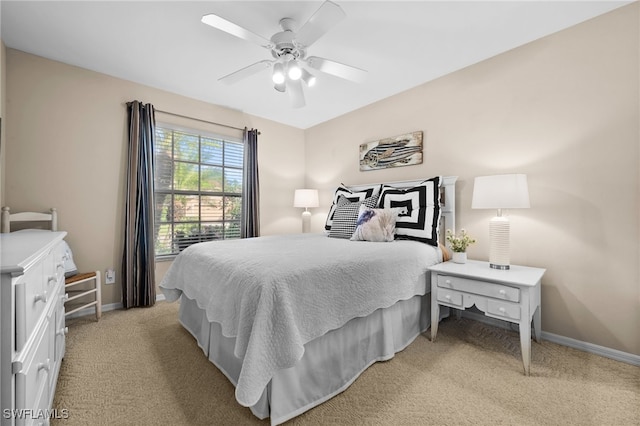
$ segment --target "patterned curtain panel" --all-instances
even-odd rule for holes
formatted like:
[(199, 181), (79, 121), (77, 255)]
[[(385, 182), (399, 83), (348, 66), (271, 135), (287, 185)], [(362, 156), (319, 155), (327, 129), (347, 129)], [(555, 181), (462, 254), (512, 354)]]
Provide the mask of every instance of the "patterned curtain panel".
[(154, 305), (156, 296), (155, 283), (154, 227), (154, 194), (153, 190), (154, 174), (154, 154), (155, 116), (154, 107), (150, 104), (145, 105), (137, 101), (127, 103), (129, 128), (128, 159), (126, 182), (123, 261), (122, 266), (123, 306), (127, 308)]
[(257, 237), (260, 233), (259, 212), (259, 186), (257, 148), (258, 136), (259, 132), (255, 129), (249, 130), (245, 127), (243, 136), (244, 144), (244, 159), (243, 182), (243, 196), (241, 226), (241, 238)]

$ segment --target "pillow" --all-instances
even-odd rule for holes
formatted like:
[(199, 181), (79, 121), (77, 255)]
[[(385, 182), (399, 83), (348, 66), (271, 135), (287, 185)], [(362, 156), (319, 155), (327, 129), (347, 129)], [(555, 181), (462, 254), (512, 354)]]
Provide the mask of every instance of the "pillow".
[(361, 201), (351, 202), (348, 198), (343, 195), (340, 195), (337, 202), (332, 225), (329, 233), (329, 237), (350, 239), (354, 232), (355, 232), (359, 209), (361, 205), (364, 205), (372, 208), (376, 206), (379, 197), (376, 195), (366, 198)]
[(412, 188), (400, 189), (384, 186), (379, 199), (379, 208), (395, 208), (399, 210), (396, 222), (396, 239), (405, 239), (418, 241), (438, 247), (439, 240), (440, 204), (439, 200), (440, 194), (441, 177), (439, 176), (423, 182)]
[(395, 226), (397, 214), (397, 209), (375, 209), (360, 205), (358, 218), (356, 223), (357, 227), (351, 238), (352, 241), (360, 241), (389, 242), (394, 241), (395, 235)]
[(73, 259), (73, 255), (71, 249), (68, 244), (65, 240), (62, 241), (63, 245), (64, 255), (63, 260), (63, 264), (65, 271), (65, 277), (69, 277), (77, 274), (78, 271)]
[(325, 230), (330, 230), (334, 216), (338, 199), (341, 195), (345, 197), (350, 201), (361, 201), (366, 198), (371, 197), (375, 195), (379, 195), (382, 187), (382, 185), (377, 185), (357, 192), (353, 192), (344, 186), (342, 183), (336, 190), (333, 199), (332, 205), (328, 214), (327, 219), (325, 225)]
[[(69, 277), (77, 274), (78, 271), (73, 259), (73, 255), (70, 247), (66, 241), (62, 240), (63, 253), (64, 253), (63, 261), (63, 265), (65, 272), (65, 277)], [(14, 232), (26, 233), (31, 232), (51, 232), (50, 230), (38, 229), (23, 229)]]

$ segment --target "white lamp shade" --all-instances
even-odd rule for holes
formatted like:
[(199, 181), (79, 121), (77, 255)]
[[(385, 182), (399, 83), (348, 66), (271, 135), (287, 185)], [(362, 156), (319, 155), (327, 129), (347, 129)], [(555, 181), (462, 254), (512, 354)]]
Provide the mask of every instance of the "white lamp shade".
[(527, 178), (525, 174), (502, 174), (504, 175), (483, 176), (475, 178), (471, 208), (476, 209), (500, 209), (529, 208), (530, 206)]
[(308, 208), (317, 207), (319, 206), (319, 202), (318, 191), (315, 189), (296, 189), (294, 197), (294, 207)]

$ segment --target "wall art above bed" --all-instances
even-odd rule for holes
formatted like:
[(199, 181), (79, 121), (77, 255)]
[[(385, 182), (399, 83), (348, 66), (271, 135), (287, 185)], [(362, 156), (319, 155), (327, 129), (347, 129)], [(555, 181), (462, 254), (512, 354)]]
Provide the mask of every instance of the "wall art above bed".
[(360, 145), (359, 155), (360, 161), (360, 171), (365, 171), (421, 164), (423, 160), (423, 131), (419, 131), (392, 137), (386, 138), (371, 142), (365, 143)]

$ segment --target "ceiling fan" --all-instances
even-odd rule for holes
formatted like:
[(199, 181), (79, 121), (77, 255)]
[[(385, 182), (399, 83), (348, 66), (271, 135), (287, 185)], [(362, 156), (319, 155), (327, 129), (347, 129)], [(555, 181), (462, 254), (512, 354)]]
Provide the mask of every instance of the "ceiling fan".
[(324, 58), (313, 56), (306, 57), (308, 48), (331, 28), (347, 16), (339, 5), (327, 0), (320, 7), (297, 32), (295, 20), (288, 18), (282, 18), (279, 23), (282, 31), (274, 34), (269, 40), (215, 14), (207, 14), (202, 17), (201, 21), (206, 24), (237, 37), (257, 44), (269, 50), (274, 59), (260, 61), (220, 78), (219, 81), (229, 84), (235, 83), (264, 69), (272, 68), (272, 79), (275, 89), (280, 92), (287, 92), (291, 99), (292, 105), (297, 108), (305, 106), (304, 95), (301, 80), (310, 88), (316, 83), (315, 76), (305, 68), (303, 64), (313, 69), (355, 82), (362, 82), (366, 78), (367, 72), (361, 69)]

